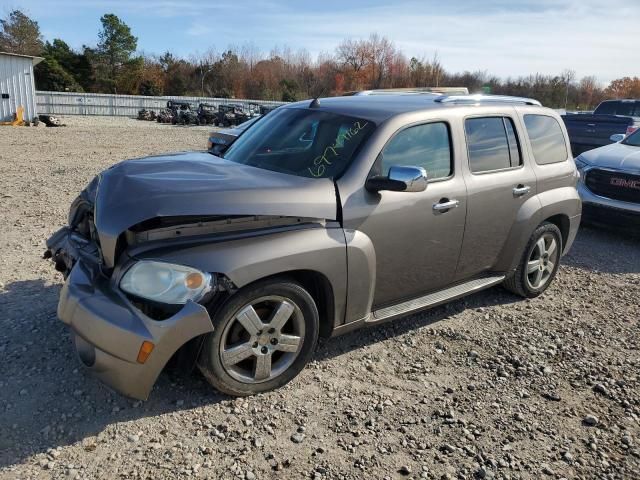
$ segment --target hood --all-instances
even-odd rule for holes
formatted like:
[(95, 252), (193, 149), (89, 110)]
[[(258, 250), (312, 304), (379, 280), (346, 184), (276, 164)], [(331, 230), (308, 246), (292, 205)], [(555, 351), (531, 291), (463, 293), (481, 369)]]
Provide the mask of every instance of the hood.
[(194, 152), (152, 157), (125, 161), (115, 165), (99, 175), (99, 182), (95, 196), (95, 224), (105, 262), (108, 268), (115, 264), (116, 241), (122, 232), (139, 223), (156, 217), (173, 216), (268, 215), (317, 218), (334, 221), (337, 217), (337, 199), (333, 182), (328, 179), (314, 179), (279, 173), (231, 162), (204, 152)]
[(599, 167), (617, 169), (628, 170), (632, 173), (636, 172), (640, 172), (640, 147), (637, 147), (620, 143), (614, 143), (609, 145), (585, 152), (580, 155), (581, 159), (594, 166)]

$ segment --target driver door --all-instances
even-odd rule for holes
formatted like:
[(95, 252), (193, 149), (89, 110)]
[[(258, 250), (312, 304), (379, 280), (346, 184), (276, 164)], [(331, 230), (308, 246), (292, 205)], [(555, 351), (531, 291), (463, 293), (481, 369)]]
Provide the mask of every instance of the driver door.
[(426, 190), (419, 192), (405, 192), (383, 191), (367, 194), (375, 197), (373, 210), (356, 228), (366, 234), (372, 241), (376, 254), (376, 283), (373, 303), (374, 309), (406, 300), (440, 289), (452, 283), (454, 277), (462, 243), (466, 216), (466, 188), (461, 173), (454, 171), (454, 153), (449, 123), (440, 121), (410, 126), (398, 131), (385, 146), (372, 173), (386, 175), (391, 166), (410, 166), (423, 167), (427, 173), (428, 184)]

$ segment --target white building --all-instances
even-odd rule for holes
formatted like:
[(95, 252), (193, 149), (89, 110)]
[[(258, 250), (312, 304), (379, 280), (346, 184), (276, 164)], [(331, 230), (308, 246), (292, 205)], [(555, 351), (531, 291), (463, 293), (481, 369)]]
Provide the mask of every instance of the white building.
[(13, 120), (19, 106), (24, 107), (24, 119), (31, 121), (37, 114), (35, 92), (35, 85), (33, 67), (44, 59), (43, 58), (0, 52), (0, 121), (9, 121)]

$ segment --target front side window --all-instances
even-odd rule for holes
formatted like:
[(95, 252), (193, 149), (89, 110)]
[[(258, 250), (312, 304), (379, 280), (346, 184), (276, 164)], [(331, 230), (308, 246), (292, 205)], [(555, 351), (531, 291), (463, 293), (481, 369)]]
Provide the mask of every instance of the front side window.
[(512, 119), (505, 117), (485, 117), (481, 118), (470, 118), (465, 121), (465, 130), (468, 148), (470, 170), (475, 173), (512, 168), (522, 165), (519, 144)]
[(348, 168), (359, 148), (375, 129), (375, 125), (370, 121), (313, 109), (281, 108), (275, 110), (255, 124), (237, 139), (224, 154), (224, 158), (231, 161), (277, 172), (312, 178), (337, 178)]
[(538, 165), (542, 165), (566, 161), (568, 157), (565, 138), (558, 122), (554, 118), (544, 115), (537, 115), (529, 114), (524, 116), (524, 121), (531, 144), (535, 161)]
[(631, 134), (622, 141), (623, 144), (638, 147), (640, 147), (640, 128), (633, 133)]
[(410, 127), (401, 131), (392, 138), (383, 151), (382, 156), (382, 173), (387, 176), (390, 166), (416, 166), (425, 168), (429, 180), (449, 177), (452, 173), (452, 152), (448, 124), (441, 122), (437, 122)]

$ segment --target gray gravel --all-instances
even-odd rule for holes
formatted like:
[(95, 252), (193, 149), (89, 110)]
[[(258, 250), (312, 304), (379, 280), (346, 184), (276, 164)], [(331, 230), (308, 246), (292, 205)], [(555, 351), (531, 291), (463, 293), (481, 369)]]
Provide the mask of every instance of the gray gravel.
[(67, 331), (56, 318), (56, 303), (62, 279), (41, 257), (45, 238), (64, 223), (71, 200), (96, 173), (123, 158), (187, 149), (202, 149), (208, 128), (163, 126), (134, 120), (67, 117), (65, 128), (1, 128), (0, 138), (0, 478), (213, 478), (245, 479), (284, 478), (344, 479), (378, 478), (637, 478), (640, 471), (640, 300), (640, 239), (603, 230), (583, 229), (551, 289), (540, 298), (525, 302), (498, 288), (387, 325), (322, 342), (313, 362), (288, 386), (276, 392), (245, 399), (230, 399), (213, 391), (199, 374), (163, 373), (148, 402), (134, 402), (111, 392), (83, 372), (74, 356)]

